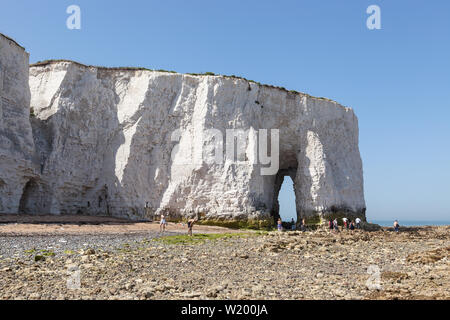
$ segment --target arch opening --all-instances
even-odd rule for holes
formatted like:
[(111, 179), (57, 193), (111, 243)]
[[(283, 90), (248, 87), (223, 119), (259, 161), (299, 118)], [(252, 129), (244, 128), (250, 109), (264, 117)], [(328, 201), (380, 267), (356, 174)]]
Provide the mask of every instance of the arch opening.
[(297, 216), (294, 186), (293, 180), (288, 176), (284, 176), (282, 184), (279, 193), (278, 197), (279, 209), (279, 215), (283, 222), (290, 224), (294, 221), (294, 225), (297, 221)]
[(282, 221), (284, 228), (291, 229), (292, 225), (292, 219), (295, 225), (299, 217), (296, 204), (295, 183), (294, 184), (296, 173), (296, 168), (290, 168), (286, 169), (280, 169), (275, 178), (275, 188), (272, 215), (274, 219), (275, 223), (280, 217)]
[(21, 198), (19, 204), (19, 214), (42, 214), (48, 212), (49, 207), (45, 200), (44, 189), (37, 179), (32, 178), (25, 184)]

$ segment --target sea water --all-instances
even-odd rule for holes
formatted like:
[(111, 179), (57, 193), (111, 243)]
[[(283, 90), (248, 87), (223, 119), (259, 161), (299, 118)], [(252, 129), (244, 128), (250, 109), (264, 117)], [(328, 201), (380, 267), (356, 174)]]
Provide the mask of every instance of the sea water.
[[(450, 225), (450, 220), (404, 220), (398, 219), (399, 225), (402, 226), (435, 226)], [(382, 226), (389, 227), (393, 226), (394, 220), (386, 220), (368, 219), (368, 222), (374, 223), (379, 225)]]

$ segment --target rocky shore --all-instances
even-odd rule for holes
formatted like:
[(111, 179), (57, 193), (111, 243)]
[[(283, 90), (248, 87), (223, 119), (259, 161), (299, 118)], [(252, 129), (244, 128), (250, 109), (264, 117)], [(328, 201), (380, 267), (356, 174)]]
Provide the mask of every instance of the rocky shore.
[(324, 229), (305, 232), (255, 232), (195, 234), (193, 239), (175, 232), (163, 237), (150, 233), (95, 235), (68, 235), (58, 242), (62, 237), (38, 235), (15, 236), (0, 234), (1, 251), (0, 264), (0, 299), (7, 299), (450, 299), (450, 226), (405, 228), (398, 234), (388, 229), (373, 232), (355, 231), (343, 231), (336, 234)]

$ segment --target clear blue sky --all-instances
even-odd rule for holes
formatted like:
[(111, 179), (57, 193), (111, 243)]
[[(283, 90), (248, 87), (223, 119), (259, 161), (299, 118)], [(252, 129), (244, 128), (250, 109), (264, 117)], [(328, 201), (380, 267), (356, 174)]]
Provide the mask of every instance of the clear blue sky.
[[(61, 0), (47, 1), (1, 0), (0, 31), (14, 38), (29, 51), (31, 62), (54, 58), (72, 59), (87, 64), (113, 66), (138, 66), (182, 72), (211, 72), (238, 75), (254, 80), (333, 99), (354, 109), (359, 119), (360, 131), (360, 148), (364, 166), (365, 192), (368, 219), (450, 219), (450, 1), (381, 0), (339, 1), (312, 0), (272, 1), (255, 0), (123, 1), (101, 1)], [(74, 3), (81, 7), (82, 30), (67, 30), (66, 25), (66, 7)], [(380, 5), (382, 30), (366, 29), (366, 8), (372, 4)], [(293, 213), (293, 197), (282, 187), (282, 210)]]

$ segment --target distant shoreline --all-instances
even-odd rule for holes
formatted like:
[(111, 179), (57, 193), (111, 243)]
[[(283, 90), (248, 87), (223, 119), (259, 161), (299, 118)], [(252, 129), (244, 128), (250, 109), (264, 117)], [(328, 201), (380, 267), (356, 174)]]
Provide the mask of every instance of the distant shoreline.
[[(443, 220), (406, 220), (398, 219), (400, 226), (441, 226), (450, 225), (450, 219), (449, 221)], [(395, 219), (391, 220), (386, 220), (368, 219), (368, 222), (377, 224), (384, 227), (390, 227), (392, 226)]]

